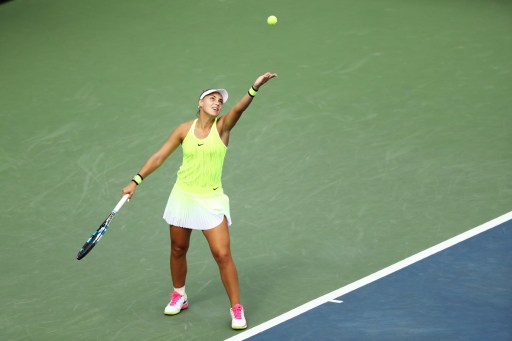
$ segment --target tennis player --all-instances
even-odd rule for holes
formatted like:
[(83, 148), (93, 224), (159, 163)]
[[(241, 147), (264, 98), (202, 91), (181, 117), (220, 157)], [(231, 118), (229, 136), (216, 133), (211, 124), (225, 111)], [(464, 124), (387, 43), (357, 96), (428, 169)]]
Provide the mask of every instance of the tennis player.
[(128, 194), (132, 197), (138, 185), (164, 162), (181, 144), (183, 151), (183, 161), (177, 173), (177, 178), (168, 200), (163, 217), (170, 226), (171, 252), (170, 259), (170, 269), (174, 289), (170, 295), (170, 301), (163, 311), (167, 315), (174, 315), (190, 306), (185, 289), (187, 270), (187, 256), (192, 230), (201, 230), (207, 240), (213, 256), (219, 268), (221, 279), (228, 295), (231, 307), (232, 329), (245, 329), (247, 325), (243, 307), (240, 302), (238, 275), (231, 253), (229, 231), (228, 227), (231, 223), (229, 200), (224, 193), (221, 180), (224, 159), (232, 130), (245, 110), (249, 107), (261, 86), (278, 75), (268, 72), (257, 78), (250, 89), (226, 115), (220, 116), (221, 111), (228, 98), (228, 92), (224, 89), (210, 89), (202, 92), (198, 101), (198, 118), (184, 123), (178, 126), (159, 150), (148, 159), (138, 173), (122, 191), (123, 195)]

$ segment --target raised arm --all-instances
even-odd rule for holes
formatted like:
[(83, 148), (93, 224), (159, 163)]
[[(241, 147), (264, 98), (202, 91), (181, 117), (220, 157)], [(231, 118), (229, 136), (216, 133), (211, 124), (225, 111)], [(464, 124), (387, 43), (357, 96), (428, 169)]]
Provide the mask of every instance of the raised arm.
[(240, 118), (242, 114), (248, 107), (251, 103), (253, 99), (255, 94), (261, 86), (271, 79), (277, 77), (277, 74), (273, 73), (267, 72), (256, 79), (252, 86), (252, 89), (247, 92), (242, 98), (226, 115), (221, 118), (222, 122), (222, 134), (226, 133), (229, 134), (230, 130), (234, 127)]
[[(139, 171), (138, 174), (144, 178), (148, 176), (163, 164), (167, 157), (173, 153), (181, 143), (186, 135), (190, 123), (184, 123), (179, 126), (172, 132), (170, 136), (167, 140), (156, 153), (155, 153), (147, 160)], [(137, 185), (131, 180), (126, 187), (122, 191), (122, 195), (128, 194), (132, 197), (136, 189)]]

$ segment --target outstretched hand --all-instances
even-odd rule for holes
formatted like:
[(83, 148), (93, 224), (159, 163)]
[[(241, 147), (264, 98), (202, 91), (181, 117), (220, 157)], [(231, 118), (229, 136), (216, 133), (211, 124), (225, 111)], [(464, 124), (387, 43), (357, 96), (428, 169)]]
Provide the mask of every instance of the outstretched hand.
[(253, 85), (253, 89), (258, 90), (260, 86), (264, 84), (271, 79), (277, 77), (277, 74), (268, 72), (262, 75), (257, 78)]

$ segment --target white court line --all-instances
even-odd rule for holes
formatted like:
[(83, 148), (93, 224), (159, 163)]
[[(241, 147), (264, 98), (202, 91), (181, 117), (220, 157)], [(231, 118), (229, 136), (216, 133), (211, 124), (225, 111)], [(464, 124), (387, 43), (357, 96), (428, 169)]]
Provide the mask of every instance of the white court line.
[(308, 311), (348, 293), (380, 279), (408, 266), (468, 239), (499, 225), (512, 219), (512, 211), (490, 221), (447, 240), (407, 258), (377, 272), (370, 275), (348, 285), (322, 296), (263, 323), (225, 340), (226, 341), (241, 341), (253, 336), (284, 322)]

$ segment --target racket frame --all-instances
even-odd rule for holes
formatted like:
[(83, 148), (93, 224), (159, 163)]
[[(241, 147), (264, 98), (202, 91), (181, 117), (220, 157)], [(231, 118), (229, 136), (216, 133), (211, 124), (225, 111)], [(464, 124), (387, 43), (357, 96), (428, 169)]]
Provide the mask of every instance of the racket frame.
[(86, 256), (90, 252), (103, 236), (107, 230), (111, 222), (117, 213), (126, 202), (130, 196), (126, 193), (117, 204), (107, 218), (103, 222), (94, 232), (85, 243), (79, 251), (77, 255), (77, 260), (80, 260)]

